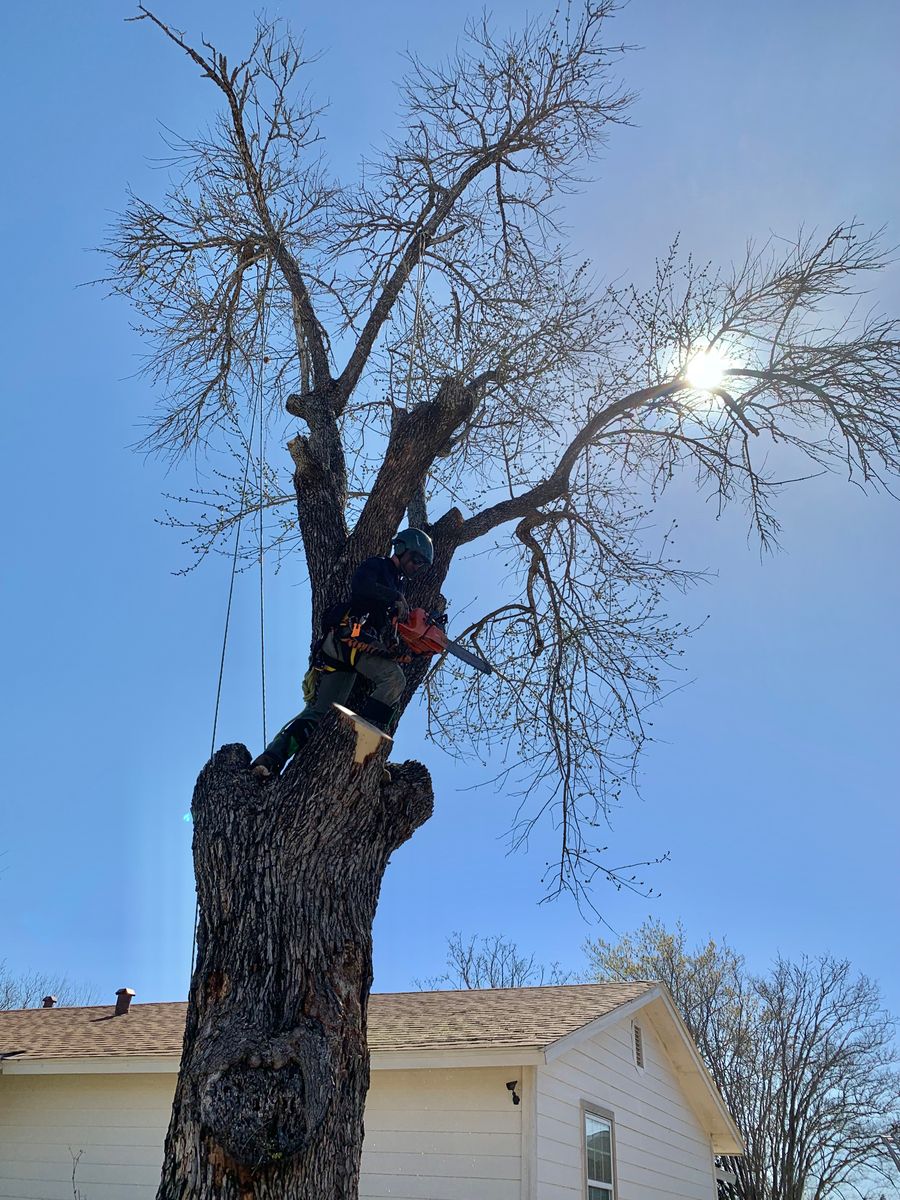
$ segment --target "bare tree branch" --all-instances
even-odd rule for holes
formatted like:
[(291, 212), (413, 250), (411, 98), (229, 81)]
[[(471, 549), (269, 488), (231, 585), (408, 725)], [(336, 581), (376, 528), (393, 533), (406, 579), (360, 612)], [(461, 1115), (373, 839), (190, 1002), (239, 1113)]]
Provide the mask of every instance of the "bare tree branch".
[[(267, 32), (263, 26), (258, 27), (256, 41), (248, 57), (229, 72), (227, 57), (209, 43), (204, 44), (210, 55), (205, 58), (144, 5), (138, 4), (142, 17), (150, 20), (194, 61), (225, 96), (231, 117), (233, 138), (244, 173), (246, 187), (273, 254), (295, 298), (304, 336), (310, 352), (314, 380), (317, 387), (324, 387), (331, 380), (324, 336), (299, 266), (285, 244), (269, 206), (267, 189), (245, 126), (245, 108), (259, 69), (252, 61), (266, 42)], [(298, 47), (291, 46), (285, 64), (285, 79), (290, 80), (303, 63)], [(262, 160), (272, 140), (278, 136), (278, 114), (272, 118), (267, 140), (260, 149)]]
[(0, 1011), (38, 1007), (46, 995), (52, 995), (56, 1003), (63, 1007), (89, 1005), (95, 1002), (96, 995), (93, 989), (62, 976), (36, 971), (13, 975), (6, 968), (5, 963), (0, 962)]
[[(288, 95), (304, 62), (298, 44), (262, 26), (249, 56), (234, 68), (212, 46), (198, 52), (155, 17), (154, 22), (214, 80), (228, 109), (213, 137), (175, 145), (184, 176), (161, 207), (134, 201), (114, 244), (118, 289), (133, 296), (158, 344), (151, 371), (174, 387), (172, 402), (150, 439), (185, 449), (207, 440), (241, 457), (249, 451), (247, 417), (264, 386), (269, 444), (288, 443), (288, 471), (252, 461), (253, 494), (237, 486), (243, 471), (216, 474), (214, 486), (190, 492), (196, 559), (221, 546), (241, 513), (264, 509), (269, 543), (281, 552), (303, 540), (315, 626), (364, 557), (384, 550), (405, 516), (429, 528), (436, 548), (436, 567), (416, 585), (418, 602), (435, 605), (456, 554), (487, 546), (504, 579), (463, 631), (496, 666), (494, 677), (464, 682), (448, 663), (432, 674), (411, 665), (407, 701), (424, 684), (431, 734), (453, 752), (504, 753), (503, 778), (522, 799), (512, 843), (524, 842), (538, 817), (553, 819), (560, 832), (559, 864), (549, 889), (582, 889), (597, 873), (622, 882), (599, 851), (597, 828), (635, 780), (636, 759), (652, 732), (650, 709), (678, 684), (679, 644), (690, 628), (665, 619), (666, 593), (703, 577), (679, 563), (672, 529), (656, 532), (651, 513), (661, 493), (685, 473), (719, 507), (741, 502), (764, 547), (778, 544), (777, 495), (791, 480), (837, 468), (864, 485), (890, 487), (900, 468), (900, 342), (895, 321), (857, 309), (864, 282), (889, 261), (880, 239), (855, 223), (754, 247), (728, 272), (697, 264), (673, 244), (648, 283), (597, 289), (588, 264), (572, 262), (555, 206), (627, 111), (627, 96), (612, 75), (621, 50), (604, 40), (611, 4), (588, 4), (579, 13), (530, 21), (520, 33), (500, 38), (484, 20), (470, 25), (460, 50), (436, 68), (412, 59), (404, 85), (405, 129), (351, 188), (326, 181), (315, 157), (314, 106)], [(692, 365), (709, 355), (722, 360), (720, 378), (697, 385)], [(332, 377), (326, 363), (343, 352), (344, 367)], [(303, 277), (299, 288), (285, 253)]]
[(466, 942), (460, 932), (454, 932), (447, 940), (447, 969), (444, 974), (427, 979), (413, 981), (419, 990), (461, 990), (485, 988), (515, 988), (564, 984), (572, 981), (572, 972), (563, 971), (559, 963), (554, 962), (548, 967), (536, 963), (534, 953), (527, 957), (520, 951), (515, 943), (496, 935), (488, 937), (470, 937)]
[[(609, 124), (623, 121), (631, 96), (611, 83), (605, 69), (614, 52), (602, 40), (603, 23), (615, 7), (607, 0), (585, 6), (576, 21), (530, 21), (520, 35), (498, 40), (485, 17), (467, 26), (467, 45), (441, 67), (430, 67), (413, 57), (403, 86), (410, 131), (376, 166), (377, 191), (362, 190), (347, 208), (341, 244), (367, 255), (375, 280), (384, 280), (339, 382), (342, 395), (348, 398), (359, 381), (376, 340), (412, 272), (433, 247), (448, 242), (472, 242), (472, 234), (483, 236), (492, 213), (500, 225), (499, 262), (505, 267), (521, 261), (537, 265), (530, 239), (538, 231), (508, 212), (514, 206), (541, 222), (551, 216), (546, 204), (554, 192), (596, 153)], [(462, 276), (447, 259), (434, 259), (466, 285), (472, 277), (462, 258)], [(516, 180), (516, 190), (506, 187), (507, 176)], [(486, 176), (483, 191), (473, 188)], [(452, 216), (456, 224), (448, 231), (445, 227)]]
[(723, 1160), (737, 1182), (720, 1185), (720, 1200), (823, 1200), (849, 1186), (863, 1197), (878, 1178), (884, 1179), (884, 1134), (900, 1114), (900, 1074), (892, 1020), (883, 1008), (877, 984), (865, 977), (853, 975), (848, 962), (825, 957), (792, 962), (779, 957), (768, 972), (758, 977), (749, 973), (742, 957), (726, 944), (712, 941), (689, 950), (682, 925), (671, 932), (652, 920), (613, 944), (601, 939), (585, 945), (597, 978), (661, 980), (669, 988), (702, 1055), (745, 1139), (745, 1156)]

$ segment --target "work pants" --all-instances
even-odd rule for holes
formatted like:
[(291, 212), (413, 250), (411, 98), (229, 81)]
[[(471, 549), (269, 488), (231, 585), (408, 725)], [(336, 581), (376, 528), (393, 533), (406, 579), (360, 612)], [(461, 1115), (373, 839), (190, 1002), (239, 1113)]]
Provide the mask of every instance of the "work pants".
[(281, 766), (298, 751), (311, 735), (316, 725), (335, 703), (346, 704), (359, 674), (373, 685), (360, 714), (390, 733), (396, 708), (405, 687), (406, 680), (403, 670), (396, 661), (372, 653), (358, 652), (351, 666), (349, 661), (350, 649), (330, 632), (324, 640), (321, 648), (324, 658), (347, 663), (346, 669), (316, 672), (318, 676), (315, 697), (301, 712), (284, 726), (266, 748), (265, 752), (275, 758)]

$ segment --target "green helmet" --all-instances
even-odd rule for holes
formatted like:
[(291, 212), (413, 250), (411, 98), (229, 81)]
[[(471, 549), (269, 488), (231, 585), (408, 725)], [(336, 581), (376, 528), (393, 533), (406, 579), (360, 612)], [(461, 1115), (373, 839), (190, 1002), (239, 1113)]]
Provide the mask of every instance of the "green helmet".
[(406, 552), (420, 555), (424, 562), (431, 566), (434, 559), (434, 553), (432, 541), (426, 533), (417, 528), (409, 528), (397, 534), (392, 543), (393, 550), (398, 556)]

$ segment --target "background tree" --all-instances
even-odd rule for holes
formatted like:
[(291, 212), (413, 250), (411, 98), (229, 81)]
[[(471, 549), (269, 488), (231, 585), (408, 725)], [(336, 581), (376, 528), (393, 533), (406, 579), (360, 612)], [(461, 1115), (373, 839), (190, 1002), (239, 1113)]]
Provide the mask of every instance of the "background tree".
[(536, 963), (534, 954), (526, 956), (515, 943), (499, 936), (472, 936), (466, 941), (460, 932), (455, 932), (448, 938), (446, 971), (441, 975), (414, 982), (420, 990), (456, 990), (486, 988), (516, 988), (530, 986), (555, 985), (573, 982), (573, 973), (564, 971), (558, 962), (546, 966)]
[(0, 962), (0, 1011), (6, 1011), (40, 1006), (44, 996), (53, 995), (60, 1006), (74, 1006), (89, 1005), (95, 1002), (96, 994), (93, 990), (64, 976), (54, 976), (36, 971), (15, 975), (7, 970), (5, 963)]
[[(649, 288), (597, 288), (569, 251), (558, 205), (628, 110), (605, 29), (613, 5), (607, 0), (530, 21), (520, 33), (502, 37), (476, 21), (459, 49), (437, 68), (412, 58), (402, 87), (404, 131), (348, 185), (332, 179), (319, 149), (315, 107), (302, 89), (304, 50), (281, 26), (262, 24), (247, 57), (233, 63), (207, 42), (197, 47), (143, 7), (139, 16), (178, 46), (219, 92), (223, 110), (207, 134), (171, 142), (173, 185), (160, 205), (134, 197), (112, 237), (112, 289), (132, 298), (162, 397), (146, 446), (175, 456), (232, 446), (244, 464), (201, 501), (195, 544), (200, 558), (254, 510), (281, 548), (303, 544), (314, 629), (328, 605), (345, 597), (354, 566), (384, 549), (405, 517), (428, 528), (436, 564), (416, 585), (412, 601), (434, 608), (456, 553), (478, 541), (495, 548), (496, 588), (465, 632), (497, 668), (482, 681), (411, 665), (404, 704), (421, 688), (433, 728), (447, 745), (503, 748), (504, 774), (522, 793), (520, 840), (543, 814), (558, 822), (562, 846), (550, 888), (585, 892), (598, 871), (621, 886), (638, 881), (604, 863), (592, 832), (621, 791), (647, 734), (646, 707), (660, 696), (681, 629), (664, 616), (663, 593), (691, 581), (665, 539), (653, 544), (644, 518), (663, 489), (685, 469), (723, 504), (742, 500), (764, 544), (778, 534), (772, 503), (780, 483), (765, 467), (774, 444), (815, 469), (837, 467), (874, 486), (900, 466), (896, 326), (844, 303), (886, 259), (876, 240), (855, 225), (749, 250), (735, 270), (721, 274), (669, 252)], [(379, 755), (360, 755), (352, 732), (329, 720), (274, 788), (250, 780), (244, 747), (223, 747), (201, 773), (193, 801), (199, 922), (184, 1049), (160, 1197), (347, 1197), (356, 1194), (368, 1065), (365, 1031), (374, 909), (388, 857), (431, 814), (431, 781), (419, 763), (400, 764), (384, 786)], [(283, 410), (291, 416), (289, 482), (255, 448), (281, 429)], [(727, 375), (698, 377), (718, 362)]]
[(736, 1182), (719, 1184), (722, 1200), (822, 1200), (847, 1194), (865, 1195), (874, 1178), (890, 1178), (884, 1137), (900, 1111), (900, 1075), (893, 1023), (882, 1007), (877, 984), (862, 976), (854, 976), (848, 962), (827, 957), (789, 962), (779, 957), (769, 972), (757, 977), (747, 971), (743, 958), (724, 942), (689, 948), (683, 926), (671, 932), (652, 920), (614, 944), (601, 939), (587, 946), (593, 974), (599, 979), (659, 979), (668, 986), (746, 1141), (745, 1157), (721, 1160)]

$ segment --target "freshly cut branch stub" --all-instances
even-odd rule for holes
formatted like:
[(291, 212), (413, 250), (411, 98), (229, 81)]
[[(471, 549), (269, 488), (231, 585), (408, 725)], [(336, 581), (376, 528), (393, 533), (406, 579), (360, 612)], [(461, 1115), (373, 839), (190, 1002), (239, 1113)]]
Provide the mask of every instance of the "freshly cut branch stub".
[(356, 737), (356, 746), (354, 756), (354, 763), (359, 764), (363, 763), (380, 747), (383, 742), (392, 743), (392, 737), (377, 726), (341, 704), (336, 703), (332, 706), (342, 718), (350, 722), (355, 727)]

